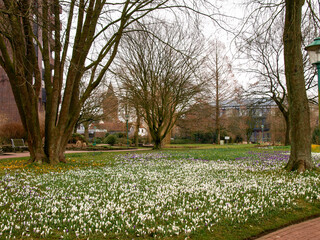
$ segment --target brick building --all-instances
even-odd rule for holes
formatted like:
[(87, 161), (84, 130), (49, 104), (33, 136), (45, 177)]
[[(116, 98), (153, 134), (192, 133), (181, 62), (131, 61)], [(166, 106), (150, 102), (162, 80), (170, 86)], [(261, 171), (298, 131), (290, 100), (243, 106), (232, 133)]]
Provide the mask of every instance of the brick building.
[(0, 66), (0, 124), (3, 124), (9, 121), (10, 122), (19, 122), (20, 118), (17, 106), (14, 98), (8, 78), (3, 69)]
[[(21, 122), (20, 117), (16, 103), (14, 97), (10, 84), (9, 80), (3, 68), (0, 65), (0, 125), (13, 122)], [(35, 13), (35, 20), (33, 24), (33, 33), (37, 38), (42, 43), (42, 33), (41, 28), (39, 23), (38, 25), (38, 17)], [(46, 95), (43, 85), (39, 95), (39, 113), (43, 113), (45, 109)], [(39, 47), (36, 42), (34, 45), (36, 52), (36, 56), (38, 60), (38, 65), (40, 70), (40, 74), (42, 74), (42, 56)], [(42, 0), (33, 0), (35, 9), (40, 10)], [(0, 0), (0, 9), (3, 5), (3, 2), (4, 1)], [(50, 55), (50, 61), (53, 65), (53, 59)], [(50, 45), (49, 48), (53, 48)], [(62, 13), (62, 11), (59, 12)], [(54, 19), (51, 20), (54, 21)], [(10, 54), (10, 49), (9, 52)]]

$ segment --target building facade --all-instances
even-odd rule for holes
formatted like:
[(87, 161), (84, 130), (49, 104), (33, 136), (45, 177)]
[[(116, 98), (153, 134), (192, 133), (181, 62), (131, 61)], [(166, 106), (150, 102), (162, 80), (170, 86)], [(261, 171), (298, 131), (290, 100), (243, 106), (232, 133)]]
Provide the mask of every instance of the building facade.
[(19, 122), (20, 120), (20, 116), (18, 110), (12, 91), (8, 78), (4, 70), (0, 67), (0, 125), (7, 124), (5, 123), (12, 122)]
[[(21, 122), (19, 113), (14, 97), (8, 77), (3, 68), (0, 65), (0, 126), (8, 123), (17, 122)], [(33, 18), (34, 20), (32, 28), (34, 36), (38, 39), (38, 41), (34, 41), (34, 45), (36, 57), (37, 57), (38, 67), (40, 70), (41, 77), (43, 76), (42, 59), (41, 52), (38, 43), (39, 42), (42, 42), (42, 37), (41, 24), (39, 24), (40, 19), (37, 13), (35, 12)], [(46, 100), (46, 96), (43, 81), (42, 82), (42, 87), (40, 93), (38, 97), (39, 99), (38, 104), (39, 102), (38, 110), (40, 114), (44, 113)], [(33, 5), (36, 12), (41, 10), (42, 0), (33, 0)], [(50, 60), (51, 66), (53, 63), (53, 59), (50, 53)], [(4, 7), (2, 0), (0, 0), (0, 8)], [(8, 49), (9, 55), (13, 50)], [(51, 44), (50, 48), (52, 49), (52, 41)], [(11, 44), (6, 44), (9, 46)], [(51, 19), (54, 21), (54, 18)], [(62, 14), (62, 7), (61, 12)]]

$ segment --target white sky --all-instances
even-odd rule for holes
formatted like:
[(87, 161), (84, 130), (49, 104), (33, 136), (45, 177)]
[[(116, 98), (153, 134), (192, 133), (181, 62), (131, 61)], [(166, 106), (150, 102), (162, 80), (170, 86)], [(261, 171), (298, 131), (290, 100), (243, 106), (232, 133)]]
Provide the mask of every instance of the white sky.
[(250, 77), (244, 72), (238, 69), (240, 65), (244, 64), (244, 61), (236, 58), (235, 57), (237, 50), (234, 43), (235, 32), (238, 31), (242, 21), (245, 15), (246, 11), (242, 4), (243, 0), (220, 0), (218, 2), (221, 13), (226, 16), (222, 19), (227, 23), (226, 29), (230, 30), (230, 32), (227, 31), (218, 26), (214, 25), (211, 20), (207, 19), (205, 24), (206, 26), (203, 32), (208, 39), (216, 39), (219, 41), (224, 43), (228, 52), (227, 54), (229, 58), (232, 63), (233, 68), (233, 72), (237, 81), (245, 87), (247, 84)]

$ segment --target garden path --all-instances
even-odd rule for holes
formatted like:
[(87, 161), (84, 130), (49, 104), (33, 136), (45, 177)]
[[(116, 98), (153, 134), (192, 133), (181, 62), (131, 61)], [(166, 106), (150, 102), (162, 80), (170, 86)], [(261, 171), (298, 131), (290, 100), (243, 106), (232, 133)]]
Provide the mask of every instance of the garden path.
[(297, 224), (292, 225), (271, 233), (270, 233), (259, 238), (256, 239), (259, 240), (320, 240), (320, 218), (316, 218), (311, 220), (310, 220)]
[[(17, 158), (25, 157), (29, 157), (30, 156), (29, 152), (17, 152), (15, 153), (8, 153), (0, 154), (0, 159)], [(141, 151), (150, 150), (150, 148), (145, 148), (147, 149), (139, 149), (121, 150), (114, 150), (98, 151), (101, 152), (116, 152), (133, 151)], [(91, 152), (93, 151), (66, 151), (66, 153), (78, 153)]]

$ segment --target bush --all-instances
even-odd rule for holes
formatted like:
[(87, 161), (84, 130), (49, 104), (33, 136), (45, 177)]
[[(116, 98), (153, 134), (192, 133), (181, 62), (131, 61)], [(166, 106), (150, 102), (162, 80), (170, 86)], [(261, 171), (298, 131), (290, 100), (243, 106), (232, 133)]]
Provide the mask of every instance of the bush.
[(319, 127), (316, 127), (313, 132), (312, 137), (312, 142), (313, 144), (317, 144), (320, 145), (320, 131)]
[(173, 144), (191, 144), (195, 142), (190, 139), (174, 139), (173, 141), (172, 139), (170, 143)]
[(119, 138), (126, 138), (126, 134), (121, 132), (117, 133), (116, 132), (116, 137)]
[(3, 124), (0, 128), (0, 138), (3, 144), (11, 144), (11, 140), (9, 139), (22, 139), (20, 138), (26, 139), (26, 133), (21, 123), (17, 122), (13, 122), (15, 123), (9, 123)]
[(192, 134), (191, 138), (194, 142), (195, 143), (211, 143), (215, 142), (217, 137), (215, 133), (209, 132), (204, 132), (206, 133), (200, 132), (195, 132), (193, 133)]
[[(127, 138), (118, 138), (117, 140), (117, 144), (127, 145)], [(131, 144), (131, 140), (129, 140), (129, 146)]]
[(109, 144), (112, 146), (116, 143), (117, 139), (115, 135), (109, 135), (104, 139), (104, 143)]
[(243, 142), (243, 138), (241, 136), (237, 135), (234, 141), (235, 143), (239, 143)]
[(82, 135), (78, 133), (73, 133), (71, 139), (70, 137), (69, 143), (75, 143), (80, 140), (80, 141), (85, 142), (86, 142), (85, 137)]
[(103, 141), (102, 139), (97, 137), (97, 138), (94, 139), (94, 141), (96, 144), (100, 144), (104, 142)]
[(5, 152), (14, 152), (14, 148), (10, 145), (4, 145), (6, 146), (2, 146), (2, 151)]

